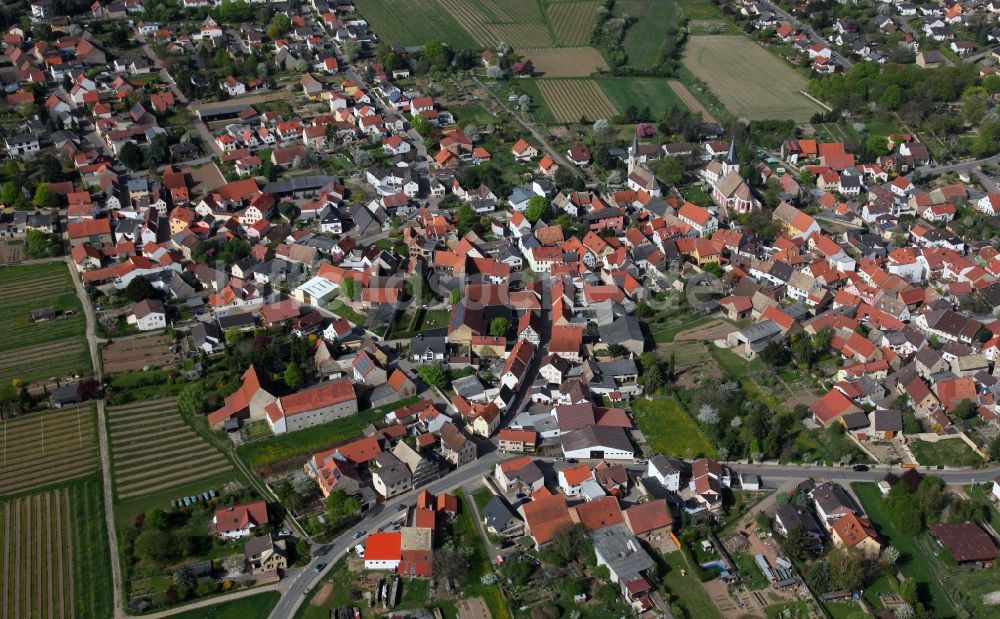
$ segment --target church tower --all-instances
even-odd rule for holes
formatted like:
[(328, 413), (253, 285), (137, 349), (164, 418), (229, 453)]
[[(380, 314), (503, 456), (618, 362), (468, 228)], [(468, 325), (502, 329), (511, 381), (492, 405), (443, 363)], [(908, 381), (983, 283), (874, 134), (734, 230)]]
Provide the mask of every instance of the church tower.
[(638, 158), (639, 144), (637, 130), (633, 137), (633, 141), (629, 151), (627, 170), (628, 174), (632, 174), (638, 162)]
[(722, 170), (721, 177), (723, 178), (732, 172), (739, 174), (740, 170), (740, 165), (736, 156), (735, 145), (735, 139), (733, 139), (726, 157), (722, 165)]

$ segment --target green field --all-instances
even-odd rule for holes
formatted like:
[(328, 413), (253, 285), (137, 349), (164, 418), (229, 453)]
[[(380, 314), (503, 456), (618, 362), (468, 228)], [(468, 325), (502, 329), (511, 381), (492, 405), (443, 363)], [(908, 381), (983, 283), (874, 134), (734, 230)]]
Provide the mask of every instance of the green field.
[(684, 110), (689, 108), (680, 100), (664, 78), (598, 78), (596, 80), (604, 92), (621, 113), (631, 105), (641, 110), (647, 107), (651, 110), (652, 119), (659, 119), (669, 107), (674, 107)]
[(615, 4), (615, 15), (627, 15), (637, 20), (630, 25), (623, 41), (623, 46), (628, 58), (628, 65), (640, 68), (647, 68), (657, 64), (663, 44), (663, 33), (670, 24), (676, 21), (678, 7), (674, 0), (618, 0)]
[(360, 437), (364, 427), (377, 420), (382, 419), (387, 412), (416, 403), (420, 398), (410, 397), (388, 405), (360, 412), (354, 415), (312, 427), (305, 431), (293, 432), (242, 445), (237, 449), (237, 453), (246, 465), (255, 469), (293, 461), (297, 467), (305, 457), (315, 452), (332, 447), (345, 442), (350, 439)]
[(205, 608), (178, 613), (171, 616), (179, 619), (266, 619), (281, 597), (279, 592), (270, 591), (257, 594), (232, 601)]
[[(821, 107), (800, 93), (806, 88), (806, 78), (746, 36), (740, 35), (693, 36), (688, 39), (683, 59), (683, 65), (708, 86), (711, 91), (734, 116), (752, 120), (791, 119), (801, 122), (808, 121), (814, 113), (822, 111)], [(760, 79), (765, 74), (768, 79)]]
[(909, 443), (910, 448), (920, 465), (939, 466), (975, 466), (983, 463), (983, 459), (961, 440), (956, 439), (942, 440), (935, 443), (918, 440)]
[(650, 455), (660, 453), (671, 456), (686, 456), (689, 449), (697, 456), (715, 456), (715, 450), (693, 420), (684, 410), (682, 405), (673, 396), (653, 400), (639, 399), (634, 402), (633, 407), (636, 422), (646, 439), (651, 451)]
[(476, 42), (446, 10), (435, 0), (408, 0), (404, 2), (395, 2), (391, 0), (357, 0), (355, 4), (360, 15), (368, 22), (375, 33), (382, 39), (394, 44), (405, 45), (420, 45), (430, 40), (439, 40), (457, 48), (477, 48)]
[(46, 618), (71, 617), (101, 619), (112, 615), (112, 590), (109, 553), (105, 523), (101, 480), (99, 475), (92, 475), (84, 479), (34, 494), (23, 494), (0, 503), (2, 514), (0, 518), (0, 580), (4, 584), (0, 600), (0, 617), (13, 619), (31, 617)]
[(952, 604), (934, 573), (931, 563), (934, 559), (930, 557), (926, 547), (919, 542), (926, 541), (926, 536), (911, 537), (900, 533), (891, 519), (887, 506), (876, 484), (868, 482), (857, 482), (850, 484), (864, 510), (875, 526), (885, 545), (891, 545), (900, 551), (902, 558), (898, 564), (900, 571), (908, 578), (915, 578), (924, 591), (922, 598), (934, 616), (954, 616), (954, 609)]
[[(0, 329), (5, 335), (0, 341), (0, 382), (6, 382), (16, 378), (29, 382), (45, 378), (64, 376), (86, 371), (92, 366), (85, 339), (85, 319), (67, 265), (61, 261), (0, 269)], [(50, 306), (61, 312), (74, 311), (71, 315), (64, 314), (48, 321), (32, 323), (30, 313)]]

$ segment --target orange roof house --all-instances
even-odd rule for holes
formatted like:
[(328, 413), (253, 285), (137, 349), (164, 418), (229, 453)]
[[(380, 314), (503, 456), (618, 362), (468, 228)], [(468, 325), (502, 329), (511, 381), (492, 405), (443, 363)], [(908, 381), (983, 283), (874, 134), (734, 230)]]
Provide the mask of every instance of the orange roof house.
[(554, 494), (546, 496), (540, 496), (536, 494), (535, 498), (519, 508), (531, 535), (537, 547), (541, 547), (551, 541), (556, 531), (562, 528), (573, 524), (565, 498), (562, 494)]
[(234, 505), (216, 510), (213, 519), (216, 534), (226, 538), (238, 538), (253, 535), (258, 527), (265, 525), (269, 522), (266, 503), (263, 499), (251, 503)]

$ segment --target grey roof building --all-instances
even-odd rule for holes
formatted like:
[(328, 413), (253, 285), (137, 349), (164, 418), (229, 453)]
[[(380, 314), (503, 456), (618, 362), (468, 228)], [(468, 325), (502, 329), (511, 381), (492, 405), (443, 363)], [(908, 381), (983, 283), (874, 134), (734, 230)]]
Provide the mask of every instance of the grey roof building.
[(627, 584), (645, 576), (655, 565), (654, 561), (642, 547), (637, 539), (624, 524), (620, 523), (602, 528), (590, 533), (596, 555), (597, 565), (607, 565), (612, 581), (619, 584), (624, 593)]
[(494, 496), (483, 510), (482, 516), (484, 523), (489, 531), (497, 535), (508, 537), (515, 537), (520, 536), (523, 532), (523, 523), (508, 506), (504, 500), (498, 496)]

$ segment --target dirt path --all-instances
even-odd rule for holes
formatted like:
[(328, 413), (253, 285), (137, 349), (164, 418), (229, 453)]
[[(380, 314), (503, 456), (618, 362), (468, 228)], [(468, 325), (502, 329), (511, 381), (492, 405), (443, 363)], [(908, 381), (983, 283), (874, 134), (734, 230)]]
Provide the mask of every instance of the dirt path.
[(680, 99), (686, 105), (693, 111), (700, 112), (704, 121), (708, 123), (717, 124), (717, 121), (708, 110), (687, 88), (684, 84), (676, 80), (669, 80), (668, 82), (671, 88)]
[(9, 591), (10, 583), (7, 576), (10, 565), (10, 549), (9, 545), (11, 541), (11, 502), (6, 502), (3, 507), (3, 542), (0, 548), (0, 552), (2, 552), (2, 571), (0, 571), (0, 581), (2, 581), (2, 595), (0, 595), (0, 617), (6, 617), (9, 598)]
[[(69, 568), (67, 572), (69, 576), (68, 585), (65, 590), (68, 591), (69, 603), (69, 617), (72, 619), (75, 615), (75, 602), (73, 562), (73, 530), (70, 525), (69, 512), (70, 514), (70, 499), (68, 489), (63, 488), (63, 499), (65, 507), (63, 511), (63, 527), (66, 532), (65, 545), (65, 552)], [(112, 557), (113, 566), (116, 558)]]

